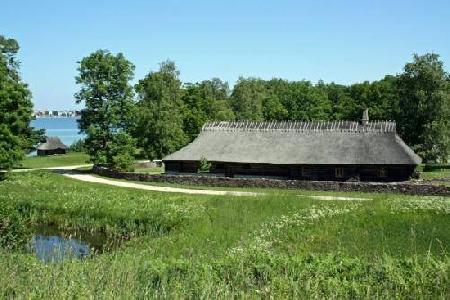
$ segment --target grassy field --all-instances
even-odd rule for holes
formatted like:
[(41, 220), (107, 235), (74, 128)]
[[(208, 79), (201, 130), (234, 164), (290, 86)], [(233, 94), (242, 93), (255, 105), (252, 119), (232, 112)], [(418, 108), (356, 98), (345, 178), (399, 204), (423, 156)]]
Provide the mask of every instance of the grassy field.
[(427, 171), (423, 171), (424, 167), (423, 165), (419, 168), (421, 172), (421, 179), (422, 179), (429, 183), (437, 185), (446, 186), (450, 187), (450, 168), (431, 168)]
[(158, 174), (164, 173), (164, 168), (162, 167), (148, 167), (144, 168), (136, 168), (134, 171), (134, 172), (139, 173)]
[(449, 179), (450, 181), (450, 169), (444, 169), (440, 170), (423, 172), (421, 173), (423, 179)]
[(88, 155), (84, 153), (73, 152), (63, 155), (41, 156), (26, 157), (26, 159), (22, 161), (21, 166), (23, 168), (43, 168), (64, 166), (75, 165), (79, 165), (86, 164), (89, 159)]
[[(418, 197), (395, 195), (348, 193), (324, 193), (300, 191), (260, 190), (266, 194), (257, 197), (201, 196), (159, 193), (77, 182), (59, 175), (43, 171), (37, 171), (24, 174), (12, 174), (0, 186), (0, 229), (4, 243), (0, 255), (0, 297), (52, 298), (94, 297), (98, 298), (171, 297), (306, 297), (332, 298), (349, 297), (371, 297), (448, 298), (450, 294), (450, 199), (441, 197)], [(66, 261), (62, 263), (44, 264), (22, 249), (21, 241), (26, 240), (26, 229), (34, 224), (54, 224), (64, 230), (83, 230), (104, 232), (112, 239), (126, 239), (118, 249), (83, 260)], [(307, 197), (311, 195), (337, 195), (374, 199), (369, 201), (320, 201)]]

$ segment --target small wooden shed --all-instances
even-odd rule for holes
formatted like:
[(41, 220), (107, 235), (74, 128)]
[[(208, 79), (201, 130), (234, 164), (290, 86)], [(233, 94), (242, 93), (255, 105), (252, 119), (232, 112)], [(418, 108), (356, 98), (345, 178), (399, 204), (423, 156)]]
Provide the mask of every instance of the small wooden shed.
[(36, 147), (38, 157), (39, 156), (51, 155), (60, 154), (66, 154), (68, 147), (62, 143), (60, 139), (57, 137), (46, 137), (45, 141), (41, 143)]

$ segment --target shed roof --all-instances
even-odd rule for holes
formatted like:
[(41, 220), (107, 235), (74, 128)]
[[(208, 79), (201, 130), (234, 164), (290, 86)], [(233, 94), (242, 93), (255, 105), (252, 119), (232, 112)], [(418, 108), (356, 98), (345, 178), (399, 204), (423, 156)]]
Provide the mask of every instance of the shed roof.
[(37, 148), (35, 149), (43, 151), (48, 150), (65, 149), (69, 148), (65, 145), (64, 145), (58, 137), (46, 137), (46, 141), (42, 143), (38, 144)]
[(396, 133), (395, 122), (385, 121), (370, 122), (364, 126), (357, 122), (343, 121), (335, 122), (218, 122), (208, 123), (204, 125), (200, 134), (193, 142), (176, 152), (164, 158), (164, 161), (197, 161), (204, 157), (209, 161), (222, 162), (286, 164), (358, 165), (362, 164), (381, 165), (389, 164), (402, 165), (415, 165), (420, 163), (421, 159), (402, 140)]

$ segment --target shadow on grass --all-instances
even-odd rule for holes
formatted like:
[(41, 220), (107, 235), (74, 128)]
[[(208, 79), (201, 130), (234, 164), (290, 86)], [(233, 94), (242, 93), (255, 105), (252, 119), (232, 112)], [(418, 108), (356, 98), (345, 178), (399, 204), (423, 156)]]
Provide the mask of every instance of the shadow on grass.
[(56, 168), (52, 169), (46, 169), (46, 171), (49, 171), (54, 173), (63, 175), (66, 174), (91, 174), (95, 175), (92, 171), (92, 169), (61, 169)]

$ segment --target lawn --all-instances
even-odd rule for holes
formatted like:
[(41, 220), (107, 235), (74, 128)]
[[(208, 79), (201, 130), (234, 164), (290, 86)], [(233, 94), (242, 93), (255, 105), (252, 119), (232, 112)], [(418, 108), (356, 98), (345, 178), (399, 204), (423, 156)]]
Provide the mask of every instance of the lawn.
[(84, 153), (74, 152), (70, 152), (70, 153), (63, 155), (40, 156), (26, 157), (22, 162), (21, 168), (44, 168), (64, 166), (77, 165), (87, 164), (89, 159), (88, 155)]
[(139, 173), (155, 174), (159, 174), (164, 173), (164, 168), (162, 167), (146, 167), (144, 168), (135, 168), (134, 172)]
[(440, 168), (438, 167), (429, 169), (428, 171), (423, 171), (423, 166), (421, 166), (421, 179), (422, 179), (430, 183), (437, 185), (445, 186), (449, 186), (450, 188), (450, 169), (448, 166)]
[(439, 169), (441, 170), (437, 170), (424, 172), (421, 173), (423, 179), (433, 180), (434, 179), (448, 179), (450, 182), (450, 169)]
[[(204, 196), (151, 192), (78, 182), (46, 171), (36, 171), (31, 173), (11, 174), (6, 181), (0, 183), (0, 212), (2, 236), (10, 239), (0, 252), (0, 267), (4, 275), (0, 277), (0, 298), (136, 298), (159, 297), (175, 298), (226, 297), (323, 298), (448, 298), (450, 294), (450, 198), (438, 197), (419, 197), (400, 195), (295, 191), (263, 189), (264, 195), (254, 197)], [(104, 233), (112, 239), (124, 240), (119, 248), (87, 259), (45, 264), (26, 251), (21, 242), (27, 235), (19, 230), (36, 224), (54, 224), (62, 230), (85, 230)], [(331, 195), (335, 194), (373, 199), (366, 201), (323, 201), (311, 199), (309, 195)]]

